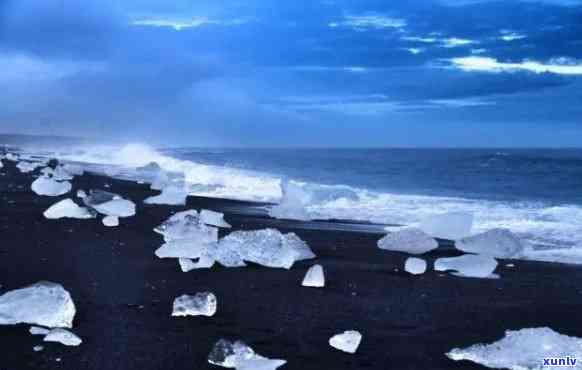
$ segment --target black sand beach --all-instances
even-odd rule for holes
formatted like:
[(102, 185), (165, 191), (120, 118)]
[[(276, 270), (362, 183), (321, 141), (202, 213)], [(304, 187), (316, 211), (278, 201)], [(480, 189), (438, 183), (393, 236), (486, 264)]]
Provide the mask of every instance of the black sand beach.
[[(499, 261), (499, 280), (458, 278), (430, 271), (418, 278), (401, 271), (407, 255), (379, 250), (375, 245), (381, 234), (350, 231), (319, 230), (313, 225), (308, 228), (296, 228), (294, 223), (276, 222), (280, 231), (293, 231), (309, 243), (326, 272), (327, 286), (322, 289), (304, 288), (300, 283), (312, 260), (298, 263), (289, 271), (252, 266), (242, 269), (215, 268), (182, 273), (175, 259), (159, 259), (153, 254), (163, 239), (151, 230), (176, 211), (205, 208), (223, 212), (234, 230), (272, 227), (274, 223), (263, 217), (229, 212), (246, 204), (226, 200), (189, 197), (187, 207), (154, 206), (144, 205), (141, 200), (155, 193), (148, 186), (87, 174), (73, 179), (73, 192), (62, 197), (39, 197), (29, 189), (34, 176), (20, 174), (11, 162), (4, 161), (5, 166), (0, 171), (0, 294), (44, 279), (60, 283), (71, 293), (78, 309), (73, 329), (84, 341), (80, 347), (65, 347), (59, 344), (41, 342), (41, 337), (28, 334), (28, 325), (0, 326), (0, 370), (42, 369), (100, 370), (117, 369), (211, 369), (206, 356), (219, 338), (241, 339), (262, 355), (289, 361), (282, 369), (327, 369), (481, 369), (477, 364), (451, 361), (443, 354), (453, 348), (500, 339), (506, 329), (547, 326), (563, 334), (582, 337), (582, 267), (559, 264), (513, 261), (515, 268), (506, 267), (507, 261)], [(99, 218), (90, 220), (46, 220), (42, 212), (59, 200), (74, 195), (78, 189), (105, 189), (133, 200), (138, 205), (137, 216), (122, 220), (118, 228), (105, 228)], [(171, 318), (172, 299), (182, 294), (193, 294), (201, 291), (212, 291), (218, 296), (218, 313), (213, 317)], [(356, 355), (345, 354), (330, 347), (327, 340), (333, 335), (351, 329), (361, 331), (364, 339)], [(449, 252), (445, 250), (427, 255), (430, 260)], [(41, 352), (33, 352), (32, 347), (40, 343), (46, 348)]]

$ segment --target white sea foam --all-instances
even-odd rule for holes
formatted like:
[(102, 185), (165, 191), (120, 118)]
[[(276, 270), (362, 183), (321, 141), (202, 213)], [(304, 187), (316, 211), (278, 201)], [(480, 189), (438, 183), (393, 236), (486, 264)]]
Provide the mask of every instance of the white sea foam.
[[(383, 193), (342, 185), (322, 185), (291, 180), (294, 186), (301, 188), (309, 197), (310, 203), (304, 207), (307, 219), (344, 219), (368, 221), (384, 224), (398, 224), (417, 227), (423, 219), (435, 215), (453, 212), (469, 213), (474, 214), (473, 235), (495, 228), (507, 228), (516, 234), (524, 243), (525, 251), (522, 258), (570, 263), (582, 263), (582, 205), (564, 205), (557, 207), (543, 203), (482, 200), (435, 196)], [(235, 168), (209, 165), (174, 158), (163, 154), (148, 146), (140, 144), (131, 144), (118, 148), (98, 146), (60, 149), (48, 154), (66, 162), (84, 163), (85, 168), (112, 176), (143, 181), (136, 169), (154, 162), (166, 173), (182, 174), (189, 193), (194, 195), (279, 203), (282, 196), (281, 187), (282, 179), (274, 175)]]

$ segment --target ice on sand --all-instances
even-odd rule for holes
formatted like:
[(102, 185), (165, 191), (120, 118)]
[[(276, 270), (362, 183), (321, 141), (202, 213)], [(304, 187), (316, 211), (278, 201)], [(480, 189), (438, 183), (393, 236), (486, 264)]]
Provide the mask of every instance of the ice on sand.
[(279, 204), (272, 207), (269, 211), (269, 216), (279, 219), (284, 219), (308, 221), (311, 219), (307, 211), (307, 206), (311, 203), (311, 198), (310, 194), (294, 182), (286, 181), (281, 184), (282, 196)]
[(161, 194), (154, 196), (152, 196), (144, 200), (144, 203), (148, 204), (167, 205), (185, 205), (188, 193), (183, 186), (170, 185), (165, 187), (161, 190)]
[(473, 216), (471, 213), (461, 212), (450, 212), (442, 214), (429, 216), (423, 219), (420, 224), (420, 228), (430, 236), (443, 239), (456, 240), (470, 235), (473, 222)]
[(93, 218), (96, 216), (87, 209), (88, 208), (78, 206), (75, 202), (70, 199), (65, 199), (58, 202), (50, 207), (44, 212), (44, 216), (48, 219), (72, 218), (79, 219), (88, 219)]
[[(201, 220), (197, 211), (195, 210), (189, 210), (176, 213), (153, 230), (163, 235), (166, 242), (177, 240), (193, 240), (202, 244), (214, 242), (218, 241), (218, 232), (216, 228), (206, 226)], [(189, 256), (180, 256), (184, 258)]]
[(335, 335), (329, 339), (329, 345), (339, 350), (352, 354), (356, 352), (360, 344), (362, 337), (361, 333), (357, 331), (346, 331), (343, 333)]
[(468, 237), (458, 240), (455, 244), (456, 248), (465, 252), (486, 255), (501, 258), (510, 258), (517, 257), (522, 253), (524, 248), (517, 236), (515, 236), (510, 230), (498, 228), (487, 231), (483, 233)]
[(411, 274), (415, 275), (419, 275), (425, 273), (427, 268), (427, 264), (425, 260), (418, 258), (411, 258), (413, 257), (409, 258), (405, 261), (405, 271), (406, 271)]
[(52, 328), (57, 327), (62, 327), (71, 328), (76, 311), (74, 303), (69, 293), (59, 284), (48, 282), (40, 282), (33, 285), (20, 289), (10, 291), (0, 296), (0, 325), (11, 325), (23, 323), (39, 325)]
[(187, 258), (179, 258), (179, 263), (180, 267), (183, 272), (188, 272), (197, 269), (202, 269), (211, 268), (215, 263), (214, 259), (210, 258), (206, 256), (201, 256), (197, 262), (195, 262), (191, 259)]
[(268, 359), (258, 354), (250, 347), (241, 341), (232, 341), (220, 339), (213, 348), (208, 357), (208, 363), (227, 368), (234, 368), (238, 370), (274, 370), (286, 364), (286, 360), (274, 359)]
[(199, 258), (208, 250), (210, 241), (199, 241), (193, 238), (194, 239), (175, 240), (165, 243), (155, 251), (155, 255), (160, 258), (184, 258), (195, 259)]
[(209, 210), (204, 209), (200, 211), (200, 218), (203, 223), (207, 225), (223, 228), (231, 228), (231, 225), (227, 223), (224, 219), (224, 215), (225, 214)]
[[(264, 229), (253, 231), (237, 231), (232, 233), (221, 239), (215, 251), (219, 258), (221, 253), (230, 253), (234, 252), (238, 253), (242, 260), (258, 264), (269, 267), (289, 269), (296, 261), (315, 258), (315, 254), (311, 250), (307, 244), (303, 241), (294, 233), (284, 234), (274, 229)], [(222, 261), (218, 258), (214, 258), (219, 262)]]
[(114, 227), (119, 226), (119, 218), (116, 216), (105, 216), (102, 220), (103, 225), (109, 227)]
[(135, 203), (122, 197), (116, 194), (98, 190), (93, 190), (82, 200), (86, 205), (101, 214), (108, 216), (112, 216), (121, 217), (121, 218), (134, 216), (136, 209)]
[(57, 342), (67, 346), (79, 346), (82, 342), (81, 338), (75, 334), (65, 329), (60, 328), (56, 328), (51, 330), (44, 338), (44, 342)]
[(302, 286), (309, 287), (325, 287), (325, 278), (323, 268), (321, 265), (313, 265), (307, 272), (302, 282)]
[(29, 329), (29, 333), (32, 335), (45, 335), (49, 333), (51, 331), (48, 329), (36, 326), (31, 326)]
[[(490, 344), (477, 344), (463, 349), (456, 348), (445, 354), (454, 361), (466, 360), (474, 362), (490, 368), (503, 368), (515, 370), (540, 370), (549, 368), (544, 365), (543, 359), (550, 359), (550, 364), (554, 366), (562, 366), (567, 365), (571, 368), (579, 368), (582, 360), (582, 339), (560, 334), (547, 327), (528, 328), (515, 331), (507, 330), (504, 338)], [(558, 363), (560, 358), (567, 362), (570, 358), (568, 363)]]
[(386, 236), (379, 240), (377, 244), (380, 249), (410, 253), (411, 254), (423, 254), (435, 249), (438, 247), (437, 241), (418, 228), (405, 228), (400, 230), (389, 233)]
[(48, 177), (42, 176), (33, 181), (31, 185), (31, 190), (38, 195), (49, 196), (59, 196), (68, 193), (71, 189), (71, 183), (66, 181), (60, 182)]
[(453, 270), (457, 272), (453, 274), (462, 277), (489, 278), (496, 277), (493, 272), (499, 263), (492, 257), (479, 255), (463, 255), (463, 256), (447, 258), (440, 258), (435, 261), (435, 271), (442, 271)]
[(185, 316), (212, 316), (216, 313), (217, 307), (217, 300), (215, 294), (208, 292), (204, 292), (193, 295), (183, 295), (175, 299), (173, 303), (173, 309), (172, 316), (176, 317)]

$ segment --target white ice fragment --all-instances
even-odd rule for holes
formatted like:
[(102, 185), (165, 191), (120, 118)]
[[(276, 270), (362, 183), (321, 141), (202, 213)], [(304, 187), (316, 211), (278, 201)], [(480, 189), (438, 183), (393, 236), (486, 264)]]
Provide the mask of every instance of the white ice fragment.
[(313, 265), (307, 272), (302, 282), (302, 286), (309, 287), (325, 287), (325, 278), (323, 268), (321, 265)]
[(221, 338), (215, 345), (208, 357), (208, 362), (215, 365), (227, 368), (234, 368), (238, 370), (275, 370), (287, 363), (285, 360), (277, 359), (269, 359), (255, 353), (253, 349), (241, 341), (232, 342)]
[(36, 326), (31, 326), (29, 329), (29, 333), (32, 335), (43, 335), (43, 336), (49, 333), (51, 331), (48, 329)]
[(419, 258), (415, 258), (411, 257), (412, 258), (408, 258), (405, 262), (405, 271), (406, 271), (411, 274), (415, 275), (419, 275), (425, 273), (427, 268), (427, 264), (425, 260)]
[[(202, 244), (217, 242), (218, 238), (218, 229), (206, 225), (201, 221), (197, 211), (195, 210), (189, 210), (187, 211), (179, 212), (175, 214), (153, 230), (164, 236), (164, 241), (169, 242), (175, 240), (194, 240)], [(189, 256), (181, 256), (185, 258)]]
[(147, 204), (166, 205), (185, 205), (188, 192), (183, 187), (172, 185), (170, 185), (165, 187), (161, 190), (161, 194), (154, 196), (149, 197), (143, 201)]
[(200, 218), (203, 223), (207, 225), (214, 226), (222, 228), (231, 228), (231, 225), (227, 223), (224, 219), (224, 215), (225, 214), (209, 210), (204, 209), (200, 211)]
[(87, 195), (85, 191), (83, 190), (78, 190), (77, 193), (77, 197), (82, 199), (86, 197), (87, 197)]
[(81, 338), (80, 338), (75, 334), (68, 330), (60, 328), (56, 328), (51, 330), (44, 338), (44, 342), (57, 342), (62, 344), (66, 346), (79, 346), (82, 342)]
[(329, 339), (329, 345), (339, 350), (352, 354), (356, 352), (360, 344), (362, 337), (361, 333), (357, 331), (346, 331), (342, 333), (335, 335)]
[(202, 269), (211, 268), (215, 263), (214, 259), (208, 257), (204, 255), (199, 258), (198, 262), (195, 262), (191, 259), (185, 258), (179, 258), (179, 263), (180, 267), (183, 272), (188, 272), (197, 269)]
[(501, 258), (512, 258), (517, 257), (522, 253), (524, 248), (517, 236), (515, 236), (510, 230), (498, 228), (487, 231), (483, 233), (468, 237), (458, 240), (455, 244), (456, 248), (467, 253), (473, 253), (491, 256)]
[(7, 292), (0, 297), (0, 325), (13, 325), (23, 323), (40, 325), (47, 327), (64, 327), (71, 328), (76, 311), (76, 309), (69, 293), (59, 284), (48, 282), (40, 282), (33, 285), (23, 288)]
[(39, 352), (44, 350), (44, 347), (39, 345), (35, 346), (33, 348), (34, 353), (35, 352)]
[(71, 189), (71, 183), (66, 181), (62, 182), (55, 181), (54, 179), (43, 176), (41, 176), (34, 181), (31, 185), (32, 191), (39, 195), (50, 196), (59, 196), (69, 192)]
[[(491, 368), (518, 370), (540, 370), (552, 367), (559, 367), (580, 368), (582, 359), (582, 339), (560, 334), (547, 327), (527, 328), (515, 331), (509, 330), (505, 332), (505, 337), (496, 342), (489, 344), (476, 344), (466, 348), (456, 348), (445, 354), (451, 359), (455, 361), (467, 360)], [(544, 366), (544, 359), (549, 359), (551, 366)], [(565, 361), (559, 364), (559, 359)]]
[(442, 214), (429, 216), (423, 219), (420, 224), (420, 228), (429, 235), (433, 237), (450, 240), (456, 240), (470, 235), (473, 222), (473, 216), (471, 213), (461, 212), (451, 212)]
[(78, 206), (75, 202), (70, 199), (65, 199), (58, 202), (50, 207), (44, 212), (44, 216), (48, 219), (72, 218), (77, 219), (86, 219), (95, 218), (94, 214), (90, 212), (87, 208)]
[(269, 211), (269, 216), (279, 219), (284, 219), (308, 221), (311, 219), (307, 210), (307, 208), (311, 202), (311, 195), (299, 185), (290, 181), (286, 181), (281, 184), (282, 197), (278, 205), (272, 207)]
[(116, 216), (105, 216), (102, 220), (103, 225), (109, 227), (114, 227), (119, 226), (119, 218)]
[(438, 247), (437, 241), (418, 228), (414, 228), (410, 227), (389, 233), (386, 236), (379, 240), (377, 244), (380, 249), (410, 253), (411, 254), (423, 254), (435, 249)]
[(204, 292), (193, 295), (183, 295), (175, 299), (173, 303), (173, 309), (172, 316), (176, 317), (185, 316), (212, 316), (216, 313), (217, 307), (217, 300), (215, 294), (208, 292)]
[(116, 194), (98, 190), (93, 190), (82, 200), (87, 206), (92, 208), (103, 215), (120, 217), (122, 218), (134, 216), (136, 211), (135, 203), (120, 196)]
[(462, 277), (489, 278), (494, 277), (493, 272), (498, 264), (494, 258), (489, 256), (475, 255), (471, 255), (467, 254), (459, 257), (444, 258), (440, 258), (435, 261), (435, 271), (443, 271), (452, 270), (457, 271), (454, 275)]

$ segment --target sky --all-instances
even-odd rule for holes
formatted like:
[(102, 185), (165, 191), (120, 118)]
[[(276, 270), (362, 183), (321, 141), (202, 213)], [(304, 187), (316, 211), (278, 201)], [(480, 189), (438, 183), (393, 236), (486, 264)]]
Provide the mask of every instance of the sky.
[(0, 0), (0, 132), (109, 138), (179, 146), (444, 147), (582, 147), (582, 0), (421, 0), (399, 1), (371, 0), (227, 0), (223, 1), (91, 0)]

